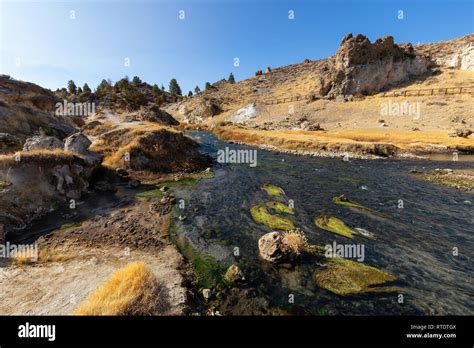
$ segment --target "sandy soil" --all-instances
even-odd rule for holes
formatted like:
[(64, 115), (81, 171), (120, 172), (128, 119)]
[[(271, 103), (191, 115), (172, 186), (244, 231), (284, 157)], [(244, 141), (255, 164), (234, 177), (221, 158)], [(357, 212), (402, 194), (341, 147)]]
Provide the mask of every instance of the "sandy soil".
[(87, 297), (93, 291), (117, 270), (132, 261), (143, 261), (154, 273), (164, 288), (162, 301), (165, 305), (161, 314), (166, 315), (183, 315), (187, 308), (187, 291), (184, 285), (185, 275), (189, 275), (181, 255), (168, 240), (169, 215), (165, 209), (153, 209), (148, 201), (138, 200), (134, 205), (114, 211), (104, 216), (91, 219), (78, 226), (56, 231), (37, 241), (40, 258), (36, 263), (28, 264), (9, 263), (0, 267), (0, 315), (25, 314), (44, 314), (48, 315), (71, 314)]

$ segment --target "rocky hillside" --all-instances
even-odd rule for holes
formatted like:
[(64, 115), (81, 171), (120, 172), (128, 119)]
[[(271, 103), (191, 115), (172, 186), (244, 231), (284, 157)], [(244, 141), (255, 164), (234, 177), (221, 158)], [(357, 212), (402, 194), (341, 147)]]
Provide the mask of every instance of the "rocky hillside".
[(0, 75), (0, 154), (21, 149), (26, 138), (33, 135), (41, 133), (48, 135), (55, 136), (61, 139), (72, 133), (77, 126), (75, 118), (69, 117), (58, 116), (54, 114), (55, 105), (59, 100), (52, 92), (32, 83), (15, 80), (5, 75)]
[[(240, 123), (254, 119), (273, 119), (286, 118), (272, 103), (296, 98), (311, 102), (320, 98), (330, 100), (361, 98), (412, 83), (432, 76), (446, 68), (455, 67), (459, 69), (473, 69), (467, 61), (474, 61), (472, 49), (474, 35), (469, 35), (456, 39), (438, 43), (413, 46), (409, 44), (396, 44), (390, 36), (371, 42), (366, 36), (349, 34), (344, 38), (334, 56), (316, 61), (305, 60), (300, 63), (272, 69), (234, 84), (222, 81), (198, 95), (167, 106), (165, 109), (178, 119), (190, 123), (200, 123), (217, 124), (221, 122), (231, 122)], [(305, 116), (299, 106), (295, 113), (300, 117)], [(285, 116), (292, 113), (285, 104)], [(318, 110), (310, 110), (310, 115)], [(452, 64), (453, 59), (458, 63)]]

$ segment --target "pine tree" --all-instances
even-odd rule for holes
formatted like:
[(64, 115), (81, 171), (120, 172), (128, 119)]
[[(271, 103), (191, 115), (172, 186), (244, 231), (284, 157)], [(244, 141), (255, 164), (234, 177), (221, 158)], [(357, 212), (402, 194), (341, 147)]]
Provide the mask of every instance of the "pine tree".
[(69, 80), (68, 83), (68, 89), (69, 93), (74, 94), (78, 93), (77, 92), (77, 88), (73, 80)]
[(205, 90), (210, 90), (212, 87), (212, 85), (208, 82), (206, 82), (205, 86)]
[(130, 87), (130, 81), (128, 76), (125, 76), (125, 77), (115, 83), (115, 87), (121, 90), (124, 90)]
[(83, 89), (82, 87), (84, 93), (90, 93), (91, 91), (91, 90), (87, 83), (85, 83), (83, 87)]
[(191, 91), (188, 92), (188, 97), (189, 97), (193, 96), (193, 92)]
[(177, 95), (181, 96), (182, 94), (181, 88), (177, 82), (177, 80), (173, 78), (173, 79), (170, 80), (169, 87), (169, 92), (173, 95)]
[(228, 82), (232, 84), (236, 83), (235, 82), (235, 79), (233, 73), (231, 72), (228, 78)]
[(132, 80), (132, 84), (135, 86), (139, 86), (142, 82), (140, 78), (138, 76), (134, 76)]
[(194, 92), (196, 95), (200, 93), (201, 91), (199, 87), (200, 86), (196, 86), (194, 90)]
[(80, 87), (78, 87), (77, 92), (77, 94), (82, 94), (83, 92), (82, 88)]
[(162, 94), (162, 90), (159, 88), (157, 84), (154, 84), (152, 87), (152, 93), (156, 96), (158, 96)]

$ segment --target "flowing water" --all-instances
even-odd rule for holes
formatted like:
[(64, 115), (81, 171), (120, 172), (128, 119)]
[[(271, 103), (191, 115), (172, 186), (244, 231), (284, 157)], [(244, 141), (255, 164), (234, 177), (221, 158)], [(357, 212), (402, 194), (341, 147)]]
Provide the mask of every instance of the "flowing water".
[[(177, 208), (178, 213), (188, 218), (183, 222), (175, 221), (176, 232), (202, 254), (211, 256), (224, 266), (237, 262), (245, 272), (246, 282), (243, 286), (256, 289), (257, 295), (271, 300), (271, 305), (295, 313), (340, 315), (345, 314), (395, 314), (473, 314), (474, 275), (473, 254), (474, 195), (421, 180), (409, 173), (410, 169), (459, 168), (474, 168), (474, 163), (469, 161), (408, 161), (386, 160), (374, 161), (315, 158), (258, 150), (258, 163), (255, 168), (245, 164), (220, 164), (216, 161), (213, 167), (214, 178), (200, 180), (197, 184), (174, 188), (174, 193), (186, 203), (183, 209)], [(285, 189), (285, 202), (294, 201), (295, 215), (290, 217), (305, 233), (311, 243), (322, 245), (331, 244), (335, 241), (340, 244), (363, 244), (365, 249), (363, 262), (398, 276), (398, 280), (391, 284), (400, 290), (392, 293), (373, 293), (356, 296), (340, 296), (318, 287), (313, 280), (313, 271), (322, 266), (317, 262), (303, 260), (294, 267), (273, 267), (258, 256), (258, 238), (272, 230), (253, 221), (248, 209), (255, 204), (263, 204), (272, 199), (260, 188), (263, 183), (270, 183)], [(69, 212), (49, 214), (19, 234), (13, 233), (8, 237), (15, 242), (32, 242), (38, 237), (66, 223), (92, 218), (129, 203), (133, 200), (136, 190), (120, 188), (115, 194), (94, 193), (82, 203), (72, 217)], [(353, 240), (327, 232), (316, 227), (313, 221), (318, 215), (334, 215), (350, 226), (362, 228), (375, 234), (376, 240), (357, 238)], [(201, 151), (216, 158), (218, 149), (253, 149), (249, 147), (222, 142), (208, 132), (187, 132), (201, 144)], [(333, 204), (332, 198), (341, 194), (378, 212), (377, 214)], [(453, 247), (458, 249), (459, 255), (453, 256)], [(399, 303), (401, 293), (404, 301)], [(236, 247), (239, 255), (235, 256)]]
[[(410, 169), (459, 168), (474, 168), (473, 162), (386, 160), (374, 161), (315, 158), (258, 150), (258, 165), (253, 168), (246, 164), (214, 164), (214, 178), (203, 180), (179, 193), (186, 203), (182, 213), (189, 218), (179, 225), (177, 233), (184, 237), (199, 251), (213, 257), (226, 266), (238, 261), (245, 270), (248, 286), (255, 288), (259, 294), (271, 299), (273, 304), (289, 309), (296, 306), (312, 314), (473, 314), (474, 275), (473, 210), (474, 198), (472, 194), (423, 181), (410, 174)], [(289, 268), (273, 267), (258, 257), (258, 239), (272, 229), (254, 222), (249, 212), (250, 206), (271, 200), (260, 188), (265, 182), (284, 188), (286, 201), (294, 201), (295, 215), (290, 218), (304, 231), (310, 242), (324, 245), (336, 242), (342, 244), (364, 243), (365, 251), (364, 263), (396, 275), (399, 279), (390, 285), (398, 287), (399, 291), (392, 293), (373, 293), (356, 296), (343, 297), (320, 288), (313, 282), (312, 271), (318, 264), (307, 264)], [(357, 238), (353, 240), (324, 231), (314, 225), (314, 218), (323, 214), (336, 216), (350, 226), (362, 228), (375, 234), (376, 240)], [(216, 158), (217, 149), (250, 149), (250, 147), (224, 143), (208, 132), (189, 132), (201, 145), (201, 150)], [(374, 214), (332, 203), (332, 197), (342, 194), (378, 212)], [(294, 299), (294, 303), (289, 302), (290, 294)], [(455, 247), (459, 255), (452, 255)], [(233, 255), (237, 247), (239, 256)]]

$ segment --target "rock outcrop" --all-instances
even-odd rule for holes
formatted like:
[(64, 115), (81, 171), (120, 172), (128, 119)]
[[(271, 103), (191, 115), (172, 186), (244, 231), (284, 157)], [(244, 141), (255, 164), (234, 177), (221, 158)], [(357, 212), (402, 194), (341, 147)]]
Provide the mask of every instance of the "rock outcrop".
[(66, 116), (61, 116), (55, 115), (55, 102), (59, 101), (52, 92), (32, 83), (15, 80), (6, 75), (0, 75), (0, 133), (7, 133), (17, 137), (22, 141), (31, 136), (43, 133), (49, 136), (54, 136), (61, 139), (74, 131), (75, 124), (73, 120)]
[(23, 147), (23, 151), (42, 150), (52, 150), (63, 149), (63, 142), (57, 138), (53, 136), (38, 135), (40, 136), (35, 136), (27, 139)]
[(22, 149), (22, 144), (21, 140), (17, 137), (7, 133), (0, 133), (0, 154), (4, 154), (14, 152)]
[(428, 44), (422, 44), (414, 46), (415, 52), (418, 54), (429, 56), (432, 63), (436, 66), (458, 69), (463, 70), (474, 71), (474, 34), (470, 34), (457, 39), (451, 40)]
[(165, 129), (152, 130), (148, 131), (144, 129), (121, 128), (102, 134), (92, 148), (93, 151), (101, 153), (105, 156), (104, 164), (113, 168), (124, 168), (136, 171), (145, 171), (155, 173), (167, 173), (183, 171), (190, 171), (203, 170), (209, 166), (210, 162), (210, 158), (204, 155), (199, 152), (199, 146), (195, 141), (181, 133)]
[(425, 74), (428, 70), (430, 63), (427, 57), (416, 55), (411, 45), (401, 46), (394, 43), (393, 37), (389, 36), (377, 40), (373, 43), (365, 36), (360, 34), (355, 37), (350, 33), (343, 40), (332, 61), (329, 74), (325, 75), (328, 79), (324, 85), (323, 94), (325, 89), (329, 95), (353, 95), (358, 93), (365, 94), (371, 94), (407, 81), (413, 77)]
[(0, 162), (0, 175), (9, 185), (2, 189), (2, 194), (0, 198), (0, 225), (3, 225), (6, 233), (23, 228), (35, 219), (58, 207), (69, 207), (70, 199), (79, 199), (83, 193), (88, 191), (90, 179), (95, 167), (76, 155), (59, 150), (51, 151), (45, 150), (41, 152), (21, 152), (19, 160), (13, 155), (4, 156)]

